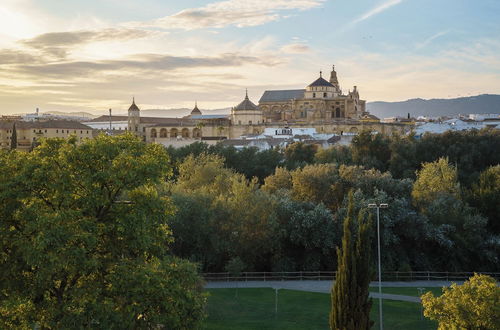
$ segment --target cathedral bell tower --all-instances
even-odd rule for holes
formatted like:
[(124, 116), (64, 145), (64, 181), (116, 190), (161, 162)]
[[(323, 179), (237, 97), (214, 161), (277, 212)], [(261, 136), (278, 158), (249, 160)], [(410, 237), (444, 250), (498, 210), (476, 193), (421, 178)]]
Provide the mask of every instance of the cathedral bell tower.
[(337, 93), (340, 94), (341, 94), (341, 92), (338, 79), (337, 77), (337, 73), (336, 73), (334, 65), (333, 64), (330, 78), (330, 83), (334, 86)]
[(128, 129), (130, 132), (134, 132), (134, 134), (139, 135), (140, 135), (139, 129), (140, 119), (140, 110), (136, 104), (135, 103), (135, 98), (133, 98), (133, 102), (131, 106), (129, 107), (128, 112)]

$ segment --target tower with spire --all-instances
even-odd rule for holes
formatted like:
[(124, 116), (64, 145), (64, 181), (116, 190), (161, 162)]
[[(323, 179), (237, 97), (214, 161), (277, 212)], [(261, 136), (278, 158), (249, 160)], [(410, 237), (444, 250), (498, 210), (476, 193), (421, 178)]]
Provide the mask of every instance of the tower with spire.
[(337, 74), (335, 70), (335, 66), (333, 64), (332, 66), (332, 70), (330, 76), (330, 82), (335, 88), (337, 93), (340, 94), (341, 94), (341, 91), (339, 83), (337, 76)]
[(133, 101), (131, 105), (128, 110), (128, 130), (132, 132), (137, 135), (140, 135), (141, 133), (139, 129), (140, 123), (140, 111), (139, 107), (135, 104), (135, 97), (133, 97)]

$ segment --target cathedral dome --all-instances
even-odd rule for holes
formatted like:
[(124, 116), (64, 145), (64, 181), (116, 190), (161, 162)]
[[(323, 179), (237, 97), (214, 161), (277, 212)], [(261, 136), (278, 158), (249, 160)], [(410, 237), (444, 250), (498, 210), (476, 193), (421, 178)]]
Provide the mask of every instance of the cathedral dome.
[(259, 109), (257, 105), (250, 101), (248, 97), (248, 93), (246, 93), (245, 99), (233, 109), (236, 110), (257, 110)]

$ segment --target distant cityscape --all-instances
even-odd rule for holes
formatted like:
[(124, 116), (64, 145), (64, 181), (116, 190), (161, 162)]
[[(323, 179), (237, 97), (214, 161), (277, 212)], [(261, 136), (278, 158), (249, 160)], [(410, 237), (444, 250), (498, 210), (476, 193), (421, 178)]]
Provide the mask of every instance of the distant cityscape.
[[(247, 91), (242, 102), (230, 109), (200, 111), (197, 102), (191, 111), (183, 109), (167, 110), (141, 110), (134, 99), (126, 114), (113, 114), (111, 108), (106, 115), (96, 116), (86, 113), (39, 112), (29, 113), (21, 115), (5, 115), (0, 118), (0, 148), (13, 148), (12, 136), (16, 130), (16, 149), (31, 150), (40, 138), (76, 136), (79, 141), (92, 138), (101, 132), (112, 135), (120, 134), (128, 131), (140, 136), (146, 143), (157, 143), (167, 146), (181, 147), (197, 141), (213, 144), (219, 143), (237, 148), (254, 147), (263, 150), (279, 147), (284, 148), (295, 141), (326, 148), (335, 144), (349, 144), (353, 136), (362, 131), (387, 134), (414, 134), (419, 137), (426, 133), (439, 133), (483, 128), (500, 129), (500, 113), (473, 113), (449, 115), (422, 115), (414, 116), (409, 112), (404, 116), (404, 110), (412, 109), (414, 114), (429, 112), (424, 103), (428, 101), (437, 113), (443, 113), (443, 108), (448, 108), (451, 114), (455, 113), (453, 103), (461, 110), (464, 103), (469, 105), (468, 109), (474, 109), (470, 105), (476, 98), (445, 100), (412, 100), (397, 103), (396, 110), (399, 115), (380, 118), (367, 111), (366, 101), (361, 100), (356, 85), (344, 95), (342, 91), (334, 66), (328, 81), (323, 78), (321, 71), (318, 78), (304, 89), (296, 90), (272, 90), (264, 92), (257, 105), (251, 101)], [(479, 99), (487, 98), (488, 110), (498, 112), (500, 101), (494, 103), (496, 95), (479, 95)], [(384, 114), (381, 102), (375, 102), (369, 107)], [(394, 102), (385, 108), (385, 113), (394, 113)], [(422, 109), (415, 108), (415, 102), (419, 103)]]

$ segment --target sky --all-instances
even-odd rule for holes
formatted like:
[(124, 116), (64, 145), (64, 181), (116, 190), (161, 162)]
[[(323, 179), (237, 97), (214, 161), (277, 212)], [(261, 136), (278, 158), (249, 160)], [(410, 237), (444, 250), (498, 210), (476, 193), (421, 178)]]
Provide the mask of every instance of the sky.
[(0, 0), (0, 114), (33, 112), (37, 107), (42, 111), (83, 111), (104, 115), (110, 107), (121, 114), (129, 107), (133, 96), (141, 109), (192, 107), (197, 100), (200, 109), (214, 109), (234, 106), (242, 100), (247, 89), (251, 100), (257, 103), (263, 92), (270, 89), (303, 89), (318, 77), (321, 69), (327, 77), (334, 64), (344, 93), (357, 85), (362, 99), (369, 101), (400, 101), (413, 98), (450, 98), (484, 94), (500, 94), (500, 0), (213, 0), (209, 1), (189, 0)]

